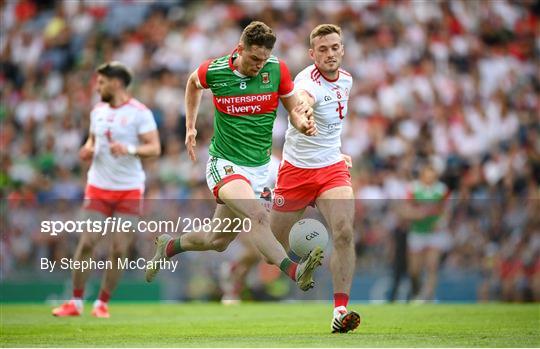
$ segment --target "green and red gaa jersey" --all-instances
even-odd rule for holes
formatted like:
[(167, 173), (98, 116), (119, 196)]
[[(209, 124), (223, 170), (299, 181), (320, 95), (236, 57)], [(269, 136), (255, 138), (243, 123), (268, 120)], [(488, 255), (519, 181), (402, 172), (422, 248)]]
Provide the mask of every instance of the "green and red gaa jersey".
[(232, 54), (215, 59), (209, 60), (200, 65), (197, 72), (200, 83), (203, 88), (209, 88), (212, 92), (215, 109), (214, 126), (214, 133), (209, 150), (210, 155), (228, 160), (242, 166), (256, 167), (269, 163), (272, 145), (272, 132), (280, 97), (292, 96), (294, 85), (288, 69), (285, 63), (273, 56), (269, 58), (257, 76), (253, 77), (245, 76), (233, 67), (233, 61), (238, 54), (235, 50)]
[[(437, 182), (430, 186), (426, 186), (419, 181), (414, 181), (408, 194), (409, 198), (413, 200), (420, 205), (424, 206), (429, 205), (438, 205), (449, 197), (449, 192), (445, 184), (441, 182)], [(431, 215), (421, 219), (412, 221), (410, 229), (412, 233), (431, 233), (435, 231), (436, 225), (441, 215)]]

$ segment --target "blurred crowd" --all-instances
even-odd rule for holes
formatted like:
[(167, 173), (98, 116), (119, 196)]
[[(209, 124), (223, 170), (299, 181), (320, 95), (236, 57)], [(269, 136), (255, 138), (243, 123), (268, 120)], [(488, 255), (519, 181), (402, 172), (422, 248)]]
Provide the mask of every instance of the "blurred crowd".
[[(184, 93), (187, 77), (203, 60), (232, 52), (244, 26), (256, 18), (273, 27), (278, 39), (273, 53), (287, 63), (293, 75), (311, 63), (307, 54), (309, 33), (319, 23), (336, 23), (343, 29), (345, 50), (343, 67), (355, 77), (342, 139), (342, 151), (353, 158), (352, 176), (357, 199), (357, 218), (359, 269), (390, 265), (392, 258), (392, 235), (395, 228), (391, 202), (405, 198), (408, 184), (416, 177), (419, 163), (432, 162), (452, 192), (447, 232), (452, 238), (441, 268), (479, 273), (483, 279), (478, 291), (480, 299), (540, 300), (540, 68), (540, 0), (509, 1), (408, 1), (372, 0), (312, 1), (180, 1), (89, 0), (73, 1), (1, 0), (0, 77), (0, 187), (2, 200), (0, 261), (4, 272), (32, 264), (37, 255), (51, 255), (59, 242), (36, 234), (37, 223), (16, 224), (13, 212), (23, 205), (44, 205), (82, 198), (87, 168), (78, 162), (78, 150), (88, 134), (89, 112), (99, 99), (94, 90), (94, 69), (103, 62), (117, 59), (131, 68), (136, 76), (130, 92), (153, 111), (160, 133), (164, 155), (145, 163), (147, 174), (146, 198), (175, 200), (212, 198), (206, 186), (204, 171), (213, 118), (210, 94), (205, 92), (198, 120), (198, 164), (190, 163), (184, 147)], [(279, 159), (288, 117), (280, 109), (274, 131), (274, 156)]]

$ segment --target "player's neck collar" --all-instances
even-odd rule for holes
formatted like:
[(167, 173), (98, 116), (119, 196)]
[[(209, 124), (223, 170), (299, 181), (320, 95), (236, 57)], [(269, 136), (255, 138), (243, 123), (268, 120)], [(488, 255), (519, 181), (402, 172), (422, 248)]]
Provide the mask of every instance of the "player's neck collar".
[(325, 80), (329, 82), (335, 82), (339, 80), (340, 72), (338, 68), (336, 79), (331, 79), (324, 75), (323, 73), (316, 64), (314, 64), (316, 69)]
[(108, 103), (110, 108), (113, 109), (118, 109), (131, 102), (131, 97), (129, 96), (127, 96), (127, 99), (123, 101), (119, 104), (115, 106), (114, 106), (110, 103)]
[(233, 72), (233, 73), (239, 77), (243, 78), (247, 77), (247, 76), (243, 74), (238, 70), (236, 68), (233, 63), (234, 59), (235, 59), (239, 56), (236, 47), (230, 55), (229, 60), (229, 67)]

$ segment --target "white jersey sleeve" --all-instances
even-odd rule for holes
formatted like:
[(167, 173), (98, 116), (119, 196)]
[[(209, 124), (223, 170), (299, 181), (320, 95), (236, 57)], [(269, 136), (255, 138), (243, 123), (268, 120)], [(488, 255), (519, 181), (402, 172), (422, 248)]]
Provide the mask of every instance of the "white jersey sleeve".
[(148, 109), (144, 109), (139, 112), (138, 125), (137, 130), (139, 135), (158, 129), (154, 118), (152, 112)]
[(89, 130), (91, 134), (95, 134), (95, 124), (94, 117), (94, 113), (93, 110), (90, 114), (90, 130)]

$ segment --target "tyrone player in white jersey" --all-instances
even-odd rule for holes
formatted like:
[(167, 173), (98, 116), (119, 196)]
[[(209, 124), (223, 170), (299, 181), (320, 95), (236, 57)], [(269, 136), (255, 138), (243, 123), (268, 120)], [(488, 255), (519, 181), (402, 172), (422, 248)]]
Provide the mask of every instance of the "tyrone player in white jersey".
[(314, 63), (303, 70), (295, 78), (295, 88), (303, 100), (313, 108), (313, 114), (318, 134), (309, 138), (302, 135), (289, 126), (286, 135), (283, 153), (283, 159), (278, 174), (271, 220), (272, 230), (284, 246), (288, 248), (288, 235), (293, 224), (301, 219), (307, 206), (316, 205), (330, 227), (334, 250), (331, 256), (330, 267), (333, 276), (334, 300), (334, 307), (331, 331), (335, 333), (343, 333), (356, 329), (360, 323), (359, 313), (347, 310), (350, 291), (355, 265), (355, 255), (353, 233), (354, 205), (354, 197), (349, 169), (351, 159), (341, 154), (340, 148), (341, 142), (340, 137), (353, 80), (350, 74), (340, 68), (344, 51), (341, 29), (334, 24), (323, 24), (318, 26), (311, 32), (309, 54)]
[[(118, 62), (112, 62), (101, 65), (97, 70), (97, 89), (102, 101), (95, 106), (90, 115), (90, 130), (88, 139), (79, 152), (81, 161), (92, 161), (88, 174), (83, 213), (86, 219), (104, 221), (108, 217), (117, 217), (125, 221), (130, 220), (135, 227), (139, 217), (143, 195), (145, 177), (140, 158), (159, 156), (161, 149), (157, 128), (152, 112), (144, 105), (130, 96), (127, 89), (133, 77), (128, 68)], [(122, 273), (116, 264), (119, 258), (126, 258), (134, 234), (123, 232), (110, 232), (103, 237), (110, 242), (110, 258), (113, 268), (105, 270), (98, 298), (94, 304), (92, 315), (96, 317), (109, 318), (108, 303), (111, 294), (116, 287)], [(82, 314), (84, 286), (90, 273), (75, 268), (72, 273), (73, 293), (72, 299), (53, 310), (53, 316), (78, 316)], [(81, 234), (73, 261), (89, 261), (101, 236), (101, 232), (85, 232)]]
[[(318, 134), (313, 136), (307, 137), (299, 133), (289, 123), (283, 153), (283, 159), (278, 173), (271, 219), (271, 229), (284, 247), (288, 249), (288, 235), (293, 225), (302, 217), (307, 206), (316, 205), (330, 226), (333, 238), (334, 251), (332, 255), (330, 267), (333, 275), (334, 297), (334, 307), (331, 331), (337, 333), (344, 333), (356, 329), (360, 323), (359, 314), (347, 308), (356, 259), (353, 240), (354, 198), (350, 174), (348, 169), (351, 165), (350, 157), (340, 153), (342, 124), (347, 112), (347, 104), (352, 85), (352, 76), (340, 68), (344, 52), (340, 27), (330, 24), (324, 24), (317, 27), (311, 32), (309, 53), (315, 64), (309, 66), (297, 75), (294, 82), (296, 91), (303, 100), (313, 108), (313, 115)], [(238, 304), (248, 270), (258, 264), (260, 257), (256, 250), (248, 244), (244, 244), (245, 249), (240, 257), (224, 266), (220, 282), (223, 293), (222, 304)]]

